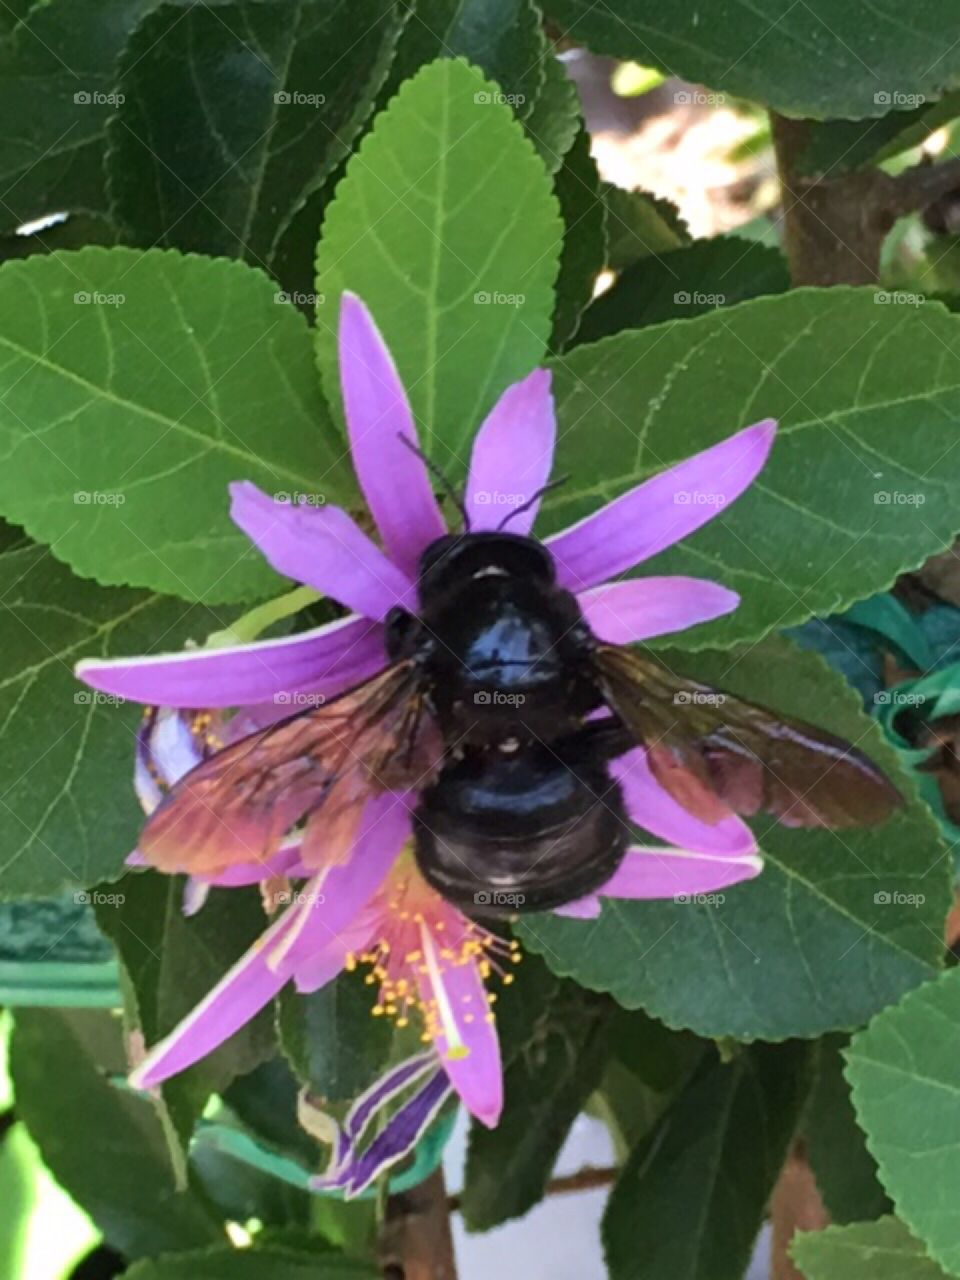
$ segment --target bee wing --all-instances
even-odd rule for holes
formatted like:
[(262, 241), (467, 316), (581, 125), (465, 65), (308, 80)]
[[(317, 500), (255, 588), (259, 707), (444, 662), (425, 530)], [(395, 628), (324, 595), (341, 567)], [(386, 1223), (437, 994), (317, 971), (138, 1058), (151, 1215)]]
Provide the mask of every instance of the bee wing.
[(162, 870), (212, 875), (238, 863), (268, 859), (286, 832), (307, 814), (312, 814), (300, 855), (310, 866), (322, 853), (343, 856), (365, 801), (375, 792), (421, 786), (439, 764), (442, 748), (439, 732), (427, 708), (418, 674), (410, 662), (396, 664), (322, 706), (298, 714), (242, 738), (190, 771), (174, 786), (147, 823), (138, 848), (148, 862)]
[(631, 649), (600, 645), (594, 659), (604, 697), (630, 733), (646, 748), (654, 777), (685, 809), (706, 822), (715, 822), (731, 810), (745, 816), (768, 811), (786, 826), (839, 828), (883, 822), (903, 801), (898, 791), (866, 755), (846, 741), (826, 731), (679, 676)]

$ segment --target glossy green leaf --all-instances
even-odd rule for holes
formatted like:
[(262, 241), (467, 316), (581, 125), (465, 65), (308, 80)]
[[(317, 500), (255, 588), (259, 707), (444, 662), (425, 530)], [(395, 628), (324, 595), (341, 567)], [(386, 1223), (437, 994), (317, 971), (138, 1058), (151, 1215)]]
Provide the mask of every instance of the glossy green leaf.
[(892, 1199), (898, 1215), (925, 1246), (928, 1253), (952, 1274), (960, 1271), (960, 1206), (953, 1191), (960, 1137), (960, 973), (955, 967), (877, 1016), (867, 1029), (855, 1036), (847, 1052), (847, 1077), (852, 1087), (853, 1102), (884, 1185)]
[(351, 1099), (364, 1090), (386, 1063), (390, 1050), (393, 1026), (389, 1019), (372, 1017), (374, 995), (359, 973), (344, 974), (314, 993), (302, 996), (289, 987), (280, 996), (278, 1016), (278, 1030), (283, 1049), (299, 1077), (315, 1094), (335, 1103)]
[(819, 614), (834, 612), (891, 584), (897, 575), (948, 544), (960, 525), (956, 491), (960, 478), (960, 451), (952, 448), (960, 415), (960, 319), (936, 305), (907, 306), (874, 289), (804, 289), (578, 347), (553, 366), (561, 432), (555, 471), (573, 478), (547, 501), (537, 531), (546, 532), (569, 524), (647, 476), (764, 417), (779, 418), (781, 425), (770, 461), (746, 494), (692, 537), (639, 567), (641, 573), (684, 573), (717, 579), (742, 594), (736, 612), (682, 636), (682, 646), (731, 645)]
[(242, 1), (228, 4), (159, 7), (138, 29), (119, 64), (118, 87), (124, 98), (109, 126), (108, 168), (114, 214), (137, 243), (241, 258), (272, 270), (279, 242), (299, 210), (348, 150), (371, 107), (391, 60), (402, 22), (392, 0), (351, 0), (348, 19), (343, 0)]
[(809, 1050), (806, 1045), (757, 1045), (723, 1064), (714, 1053), (675, 1102), (653, 1134), (634, 1150), (611, 1194), (601, 1228), (610, 1280), (644, 1280), (653, 1276), (681, 1280), (741, 1280), (772, 1189), (778, 1175), (809, 1084)]
[(461, 1206), (468, 1229), (483, 1231), (522, 1214), (542, 1198), (557, 1157), (571, 1127), (599, 1081), (608, 1052), (607, 1035), (615, 1005), (553, 975), (541, 962), (531, 958), (518, 969), (515, 982), (503, 992), (496, 1005), (497, 1025), (504, 1056), (505, 1107), (497, 1127), (493, 1131), (474, 1122), (471, 1128)]
[(568, 74), (564, 64), (551, 54), (544, 59), (544, 81), (539, 95), (524, 122), (527, 133), (533, 142), (548, 172), (555, 173), (573, 144), (580, 126), (581, 106), (578, 88)]
[[(767, 865), (759, 877), (700, 902), (608, 901), (596, 922), (538, 916), (520, 926), (526, 945), (542, 954), (551, 969), (590, 988), (607, 991), (628, 1008), (641, 1007), (671, 1026), (689, 1028), (704, 1036), (775, 1040), (861, 1026), (871, 1015), (935, 974), (940, 961), (942, 924), (950, 903), (949, 869), (934, 821), (921, 801), (917, 800), (878, 830), (788, 830), (763, 817), (754, 824)], [(731, 654), (667, 655), (668, 665), (734, 693), (814, 721), (861, 745), (902, 785), (896, 758), (845, 683), (815, 655), (801, 653), (781, 639)]]
[(621, 272), (614, 284), (594, 301), (583, 314), (577, 334), (578, 343), (592, 342), (630, 328), (638, 328), (675, 319), (691, 319), (759, 296), (786, 292), (790, 284), (789, 273), (782, 253), (762, 245), (724, 237), (702, 241), (662, 254), (649, 254)]
[(807, 1280), (950, 1280), (948, 1273), (940, 1268), (924, 1251), (922, 1244), (913, 1237), (903, 1223), (893, 1217), (883, 1217), (876, 1221), (859, 1222), (848, 1226), (832, 1226), (818, 1232), (802, 1232), (793, 1237), (790, 1248), (791, 1255)]
[(790, 115), (815, 117), (881, 117), (894, 107), (917, 106), (916, 98), (933, 98), (960, 81), (960, 15), (950, 0), (934, 0), (906, 15), (896, 0), (803, 0), (761, 0), (732, 10), (719, 5), (665, 5), (659, 0), (620, 0), (616, 5), (596, 4), (589, 0), (548, 0), (545, 8), (572, 40), (600, 53), (657, 65), (669, 74), (760, 101)]
[(0, 41), (0, 114), (5, 122), (0, 145), (0, 188), (4, 193), (0, 211), (0, 230), (11, 232), (21, 223), (63, 210), (105, 211), (106, 207), (103, 159), (106, 122), (117, 106), (113, 65), (138, 21), (156, 4), (156, 0), (51, 0), (34, 6), (26, 19)]
[(200, 640), (226, 620), (202, 608), (132, 590), (101, 590), (75, 577), (41, 548), (31, 546), (0, 555), (0, 649), (4, 653), (5, 672), (0, 704), (6, 730), (0, 739), (0, 770), (6, 782), (0, 810), (0, 837), (4, 851), (0, 873), (0, 898), (35, 897), (85, 888), (120, 874), (123, 860), (133, 847), (143, 818), (132, 784), (134, 741), (142, 709), (87, 690), (72, 677), (73, 666), (81, 657), (111, 657), (180, 647), (189, 639)]
[(611, 270), (620, 271), (634, 263), (651, 255), (664, 254), (691, 242), (689, 230), (675, 206), (667, 200), (641, 190), (629, 191), (606, 182), (602, 188), (607, 214), (608, 251), (606, 264)]
[(326, 213), (318, 255), (317, 290), (327, 299), (318, 314), (318, 354), (330, 401), (338, 399), (335, 332), (338, 299), (343, 288), (352, 289), (367, 302), (393, 351), (426, 443), (442, 441), (452, 476), (466, 468), (468, 440), (486, 412), (506, 385), (523, 376), (541, 359), (549, 332), (561, 236), (559, 216), (547, 173), (510, 109), (498, 99), (499, 87), (459, 60), (443, 59), (429, 65), (404, 86), (364, 139)]
[(552, 351), (562, 351), (578, 331), (582, 316), (592, 299), (596, 281), (606, 261), (606, 208), (601, 195), (601, 186), (596, 164), (590, 154), (589, 133), (583, 128), (556, 175), (555, 187), (566, 229), (557, 284), (557, 301), (550, 347)]
[(321, 493), (331, 500), (345, 483), (341, 445), (327, 413), (312, 363), (307, 325), (264, 275), (242, 264), (159, 251), (93, 248), (6, 264), (0, 271), (0, 508), (79, 572), (106, 584), (130, 584), (214, 603), (263, 597), (281, 582), (228, 516), (228, 484), (231, 480), (250, 479), (270, 493)]
[(122, 1079), (125, 1067), (119, 1020), (108, 1012), (21, 1010), (16, 1016), (10, 1057), (18, 1110), (57, 1181), (87, 1210), (111, 1245), (130, 1258), (162, 1251), (194, 1248), (223, 1239), (223, 1223), (196, 1194), (176, 1190), (160, 1121), (151, 1100), (127, 1088)]
[[(189, 919), (183, 915), (184, 879), (148, 871), (130, 873), (114, 886), (94, 895), (98, 924), (115, 945), (127, 979), (128, 1026), (138, 1029), (147, 1048), (169, 1033), (208, 993), (263, 931), (267, 924), (257, 888), (213, 890), (202, 910)], [(202, 1061), (163, 1086), (163, 1096), (181, 1142), (186, 1145), (196, 1119), (210, 1093), (222, 1091), (234, 1078), (254, 1068), (272, 1051), (274, 1040), (271, 1012), (268, 1008)]]
[(876, 1218), (890, 1210), (890, 1203), (878, 1181), (876, 1164), (866, 1147), (864, 1134), (858, 1125), (850, 1096), (850, 1086), (844, 1077), (842, 1049), (847, 1042), (845, 1037), (829, 1036), (821, 1043), (816, 1065), (816, 1077), (804, 1123), (808, 1157), (815, 1176), (818, 1189), (832, 1221), (838, 1224)]
[(933, 131), (960, 114), (960, 93), (954, 91), (938, 101), (926, 102), (907, 110), (894, 110), (878, 119), (812, 121), (807, 124), (804, 148), (796, 158), (798, 169), (807, 174), (819, 174), (835, 177), (846, 171), (863, 167), (872, 161), (887, 158), (919, 144)]

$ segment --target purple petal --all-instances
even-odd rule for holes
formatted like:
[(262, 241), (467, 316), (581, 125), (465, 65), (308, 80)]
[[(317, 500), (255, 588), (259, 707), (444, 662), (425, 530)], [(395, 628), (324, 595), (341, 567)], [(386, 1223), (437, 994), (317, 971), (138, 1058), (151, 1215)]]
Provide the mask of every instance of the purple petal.
[[(556, 434), (556, 422), (551, 387), (551, 372), (545, 369), (536, 369), (525, 378), (509, 387), (501, 396), (481, 426), (474, 442), (465, 494), (465, 504), (471, 531), (477, 532), (496, 529), (513, 511), (529, 502), (547, 483), (551, 471)], [(533, 526), (539, 506), (539, 500), (509, 519), (508, 529), (512, 533), (527, 535)]]
[(208, 877), (199, 876), (194, 878), (212, 886), (229, 887), (239, 887), (259, 883), (268, 878), (276, 876), (302, 877), (310, 874), (300, 863), (300, 838), (292, 838), (287, 841), (269, 858), (246, 863), (235, 864), (215, 875)]
[(769, 418), (743, 430), (642, 483), (574, 525), (546, 541), (556, 561), (559, 583), (577, 592), (615, 577), (687, 536), (720, 513), (748, 487), (764, 465), (773, 442), (776, 423)]
[(442, 967), (437, 957), (435, 945), (425, 928), (422, 932), (427, 974), (417, 974), (424, 998), (439, 1010), (437, 1024), (445, 1029), (436, 1035), (436, 1042), (445, 1072), (470, 1113), (488, 1127), (495, 1127), (503, 1106), (503, 1077), (498, 1039), (493, 1019), (489, 1012), (485, 988), (476, 962), (472, 960)]
[(740, 601), (737, 593), (709, 580), (678, 576), (663, 576), (631, 579), (599, 586), (581, 594), (578, 600), (587, 622), (598, 639), (610, 644), (630, 644), (668, 633), (682, 631), (699, 623), (711, 620), (735, 609)]
[(595, 919), (601, 914), (601, 904), (599, 898), (594, 894), (565, 904), (554, 909), (553, 913), (560, 916), (578, 919)]
[(130, 1084), (137, 1089), (149, 1089), (190, 1066), (214, 1050), (257, 1014), (279, 992), (286, 980), (285, 975), (274, 972), (267, 963), (268, 951), (281, 943), (294, 924), (295, 912), (288, 912), (271, 926), (252, 948), (248, 950), (211, 991), (169, 1035), (152, 1047), (146, 1058), (129, 1076)]
[(713, 825), (703, 822), (690, 814), (654, 779), (643, 748), (636, 748), (611, 763), (611, 772), (620, 782), (628, 815), (638, 826), (672, 845), (709, 854), (733, 857), (749, 857), (756, 853), (756, 843), (749, 827), (733, 813)]
[[(75, 675), (93, 688), (137, 702), (171, 707), (206, 708), (239, 706), (248, 703), (269, 702), (279, 694), (291, 695), (317, 693), (330, 697), (371, 674), (384, 664), (383, 629), (363, 618), (345, 618), (296, 636), (221, 648), (188, 650), (173, 654), (113, 660), (86, 659), (77, 665)], [(297, 708), (290, 704), (287, 715)]]
[(345, 291), (342, 296), (338, 339), (341, 386), (353, 463), (364, 495), (389, 556), (412, 577), (416, 578), (420, 555), (428, 544), (446, 533), (445, 523), (433, 492), (430, 475), (421, 458), (408, 445), (418, 446), (418, 437), (409, 402), (392, 357), (367, 307), (356, 295)]
[(181, 908), (184, 916), (191, 917), (197, 914), (205, 904), (209, 896), (211, 887), (210, 883), (193, 876), (189, 876), (185, 883)]
[[(451, 1091), (450, 1082), (443, 1070), (437, 1070), (391, 1118), (363, 1154), (341, 1166), (333, 1180), (333, 1185), (346, 1186), (348, 1198), (357, 1195), (380, 1175), (413, 1150), (448, 1098)], [(325, 1177), (312, 1180), (310, 1184), (318, 1190), (330, 1185)]]
[(389, 1070), (354, 1101), (344, 1121), (343, 1131), (351, 1139), (359, 1139), (371, 1117), (418, 1079), (438, 1061), (436, 1055), (431, 1049), (402, 1062)]
[(412, 578), (394, 564), (341, 508), (302, 506), (275, 501), (249, 481), (231, 483), (231, 517), (278, 572), (306, 584), (368, 618), (381, 622), (392, 607), (415, 608), (416, 594)]
[(632, 899), (666, 899), (689, 898), (718, 891), (754, 877), (764, 868), (762, 858), (757, 855), (724, 858), (677, 848), (653, 848), (633, 847), (627, 851), (622, 863), (611, 879), (598, 891), (601, 897)]

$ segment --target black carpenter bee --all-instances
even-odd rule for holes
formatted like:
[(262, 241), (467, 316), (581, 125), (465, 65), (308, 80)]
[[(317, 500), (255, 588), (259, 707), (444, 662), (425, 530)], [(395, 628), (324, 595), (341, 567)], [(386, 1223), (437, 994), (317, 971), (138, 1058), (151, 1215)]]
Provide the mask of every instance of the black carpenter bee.
[(731, 810), (748, 816), (765, 810), (788, 826), (838, 828), (882, 822), (902, 800), (894, 787), (864, 753), (829, 733), (685, 679), (633, 649), (601, 643), (591, 634), (573, 594), (557, 586), (549, 550), (532, 538), (500, 531), (443, 536), (426, 549), (420, 564), (418, 613), (395, 608), (387, 619), (388, 666), (380, 673), (334, 699), (252, 734), (217, 753), (178, 782), (147, 826), (140, 848), (150, 862), (164, 868), (209, 873), (256, 854), (266, 859), (292, 827), (305, 818), (301, 860), (318, 868), (348, 840), (370, 795), (383, 790), (418, 792), (414, 812), (415, 854), (421, 873), (442, 895), (469, 914), (498, 914), (497, 901), (520, 899), (509, 912), (546, 910), (593, 892), (612, 876), (631, 837), (619, 790), (608, 771), (609, 761), (642, 744), (656, 779), (689, 813), (710, 823)]

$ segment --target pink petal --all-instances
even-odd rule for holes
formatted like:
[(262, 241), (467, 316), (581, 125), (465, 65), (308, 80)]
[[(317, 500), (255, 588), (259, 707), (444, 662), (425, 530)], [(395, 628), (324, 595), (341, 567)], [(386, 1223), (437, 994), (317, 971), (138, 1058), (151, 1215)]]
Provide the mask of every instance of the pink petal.
[(601, 914), (601, 904), (599, 898), (594, 894), (565, 904), (554, 909), (553, 913), (560, 916), (578, 919), (595, 919)]
[[(461, 1044), (452, 1048), (442, 1033), (435, 1037), (444, 1071), (469, 1112), (489, 1128), (496, 1127), (503, 1105), (503, 1076), (498, 1039), (494, 1022), (489, 1016), (484, 984), (475, 961), (469, 960), (464, 963), (445, 965), (436, 982), (431, 974), (419, 974), (418, 979), (424, 1000), (446, 1000), (452, 1014)], [(429, 934), (423, 935), (429, 943)]]
[(656, 837), (679, 847), (704, 853), (735, 858), (752, 856), (756, 851), (756, 843), (749, 827), (733, 813), (712, 825), (704, 822), (691, 815), (658, 784), (652, 774), (643, 748), (636, 748), (611, 763), (611, 772), (620, 782), (628, 815), (636, 824)]
[(610, 644), (630, 644), (668, 633), (677, 632), (728, 613), (737, 607), (740, 598), (737, 593), (709, 580), (678, 576), (664, 576), (631, 579), (602, 585), (580, 594), (578, 600), (588, 624), (598, 639)]
[(306, 584), (368, 618), (381, 621), (394, 605), (413, 608), (417, 599), (412, 579), (383, 553), (342, 509), (335, 507), (312, 507), (276, 502), (250, 482), (231, 483), (231, 518), (248, 535), (276, 571)]
[(345, 291), (342, 296), (338, 340), (341, 385), (353, 463), (363, 492), (389, 556), (414, 579), (417, 575), (420, 556), (429, 543), (444, 535), (447, 529), (433, 492), (430, 475), (422, 460), (403, 440), (418, 448), (418, 437), (409, 402), (392, 357), (367, 307), (356, 295)]
[(713, 854), (705, 854), (677, 848), (654, 848), (634, 847), (628, 850), (621, 865), (610, 880), (598, 891), (601, 897), (632, 899), (665, 899), (690, 898), (715, 892), (755, 877), (763, 868), (762, 857), (755, 855), (723, 858)]
[[(295, 636), (221, 648), (186, 650), (180, 653), (113, 660), (88, 659), (76, 664), (76, 677), (96, 689), (144, 704), (188, 708), (215, 708), (270, 701), (278, 694), (321, 693), (329, 697), (374, 673), (384, 663), (383, 630), (366, 619), (351, 616)], [(291, 704), (286, 714), (297, 709)]]
[(507, 528), (511, 533), (527, 535), (533, 526), (539, 506), (539, 499), (514, 517), (510, 514), (527, 503), (549, 480), (557, 429), (551, 387), (551, 372), (545, 369), (536, 369), (524, 379), (507, 388), (482, 424), (474, 441), (465, 495), (465, 504), (471, 531), (477, 532), (495, 529), (509, 517)]
[(687, 536), (719, 514), (749, 486), (764, 465), (773, 442), (776, 423), (769, 418), (750, 427), (650, 478), (568, 529), (546, 540), (556, 560), (559, 583), (578, 592), (621, 574)]
[(280, 943), (293, 925), (295, 912), (289, 911), (271, 925), (254, 946), (246, 952), (204, 999), (172, 1032), (152, 1048), (145, 1059), (129, 1076), (130, 1084), (137, 1089), (149, 1089), (190, 1066), (214, 1050), (257, 1014), (280, 991), (287, 977), (272, 971), (267, 964), (268, 949)]
[(302, 877), (309, 874), (299, 861), (300, 845), (299, 837), (293, 837), (284, 842), (275, 854), (262, 860), (234, 864), (220, 872), (209, 876), (197, 876), (193, 878), (209, 885), (223, 887), (239, 887), (259, 883), (268, 878), (276, 876)]

